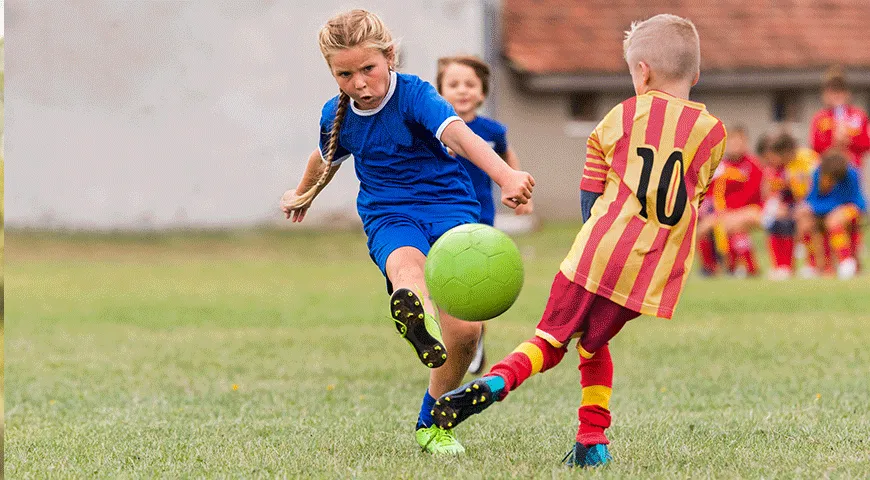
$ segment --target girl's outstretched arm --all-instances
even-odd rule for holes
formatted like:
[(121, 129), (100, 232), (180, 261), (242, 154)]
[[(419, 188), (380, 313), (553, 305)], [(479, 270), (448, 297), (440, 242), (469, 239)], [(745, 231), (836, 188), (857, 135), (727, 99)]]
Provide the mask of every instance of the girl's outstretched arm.
[(520, 170), (520, 165), (519, 160), (516, 154), (509, 146), (502, 156), (505, 162), (510, 167), (515, 170)]
[[(508, 146), (502, 157), (507, 164), (509, 166), (513, 169), (519, 171), (521, 170), (520, 163), (517, 155), (511, 147)], [(515, 211), (517, 215), (527, 215), (533, 213), (533, 203), (530, 198), (527, 203), (516, 208)]]
[(445, 127), (440, 140), (449, 148), (458, 154), (468, 159), (491, 177), (502, 189), (502, 203), (512, 208), (528, 203), (535, 183), (533, 177), (526, 172), (515, 170), (506, 164), (485, 141), (471, 131), (465, 123), (460, 121), (454, 121)]
[[(302, 178), (299, 184), (295, 189), (287, 190), (282, 197), (281, 202), (281, 209), (285, 214), (287, 219), (292, 219), (293, 222), (300, 222), (304, 219), (305, 215), (313, 200), (331, 180), (340, 167), (340, 164), (333, 164), (324, 181), (321, 185), (317, 186), (318, 181), (324, 174), (326, 168), (326, 164), (323, 160), (319, 150), (314, 150), (309, 157), (307, 165)], [(315, 187), (317, 188), (310, 199), (299, 206), (299, 197)]]

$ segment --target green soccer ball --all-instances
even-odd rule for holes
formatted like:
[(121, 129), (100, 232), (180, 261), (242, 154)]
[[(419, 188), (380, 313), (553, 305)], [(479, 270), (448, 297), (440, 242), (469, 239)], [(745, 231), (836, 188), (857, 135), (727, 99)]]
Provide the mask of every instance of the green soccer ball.
[(480, 321), (491, 319), (503, 313), (515, 302), (523, 285), (524, 271), (520, 253), (514, 242), (504, 233), (492, 227), (481, 224), (466, 224), (451, 229), (441, 236), (430, 249), (425, 266), (425, 280), (432, 299), (436, 305), (452, 316), (463, 320)]

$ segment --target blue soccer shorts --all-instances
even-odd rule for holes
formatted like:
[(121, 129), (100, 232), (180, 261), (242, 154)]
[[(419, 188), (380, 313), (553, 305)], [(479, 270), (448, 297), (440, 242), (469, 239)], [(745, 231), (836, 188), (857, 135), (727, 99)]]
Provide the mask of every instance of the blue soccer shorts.
[[(468, 223), (476, 223), (474, 218), (453, 218), (430, 222), (423, 222), (408, 215), (396, 214), (386, 214), (367, 221), (363, 228), (368, 238), (367, 244), (371, 258), (386, 278), (386, 263), (390, 254), (401, 247), (414, 247), (427, 256), (431, 246), (437, 239), (451, 228)], [(393, 289), (391, 283), (387, 277), (387, 293), (392, 293)]]

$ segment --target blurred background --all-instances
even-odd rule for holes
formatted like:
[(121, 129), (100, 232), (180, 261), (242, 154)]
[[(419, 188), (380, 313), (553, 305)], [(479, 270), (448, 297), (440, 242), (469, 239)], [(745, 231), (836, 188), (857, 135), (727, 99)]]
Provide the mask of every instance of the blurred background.
[[(316, 146), (320, 106), (338, 91), (317, 46), (316, 32), (330, 15), (361, 4), (341, 1), (101, 1), (59, 2), (7, 0), (5, 4), (10, 68), (6, 106), (7, 142), (6, 226), (45, 229), (137, 229), (234, 227), (284, 223), (277, 206), (282, 191), (296, 185), (309, 152)], [(834, 64), (844, 65), (853, 94), (853, 105), (870, 108), (870, 31), (864, 22), (870, 15), (870, 1), (856, 1), (684, 2), (468, 0), (403, 1), (374, 0), (363, 5), (381, 16), (400, 42), (400, 69), (434, 82), (436, 58), (459, 53), (480, 55), (494, 67), (493, 89), (483, 111), (508, 126), (509, 141), (525, 167), (537, 178), (536, 215), (543, 220), (579, 218), (576, 199), (586, 135), (607, 110), (633, 93), (621, 54), (622, 32), (634, 21), (666, 10), (693, 19), (702, 39), (702, 78), (692, 95), (728, 124), (738, 122), (747, 125), (751, 142), (780, 123), (806, 145), (811, 117), (821, 107), (820, 87), (825, 69)], [(344, 170), (318, 200), (305, 224), (354, 227), (358, 222), (355, 210), (356, 179), (350, 169)]]

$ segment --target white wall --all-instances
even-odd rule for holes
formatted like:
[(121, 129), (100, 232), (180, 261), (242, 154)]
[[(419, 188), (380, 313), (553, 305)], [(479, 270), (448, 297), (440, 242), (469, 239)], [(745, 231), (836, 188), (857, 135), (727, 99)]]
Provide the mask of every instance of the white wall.
[[(692, 99), (705, 104), (710, 112), (719, 118), (725, 123), (726, 127), (741, 124), (747, 127), (750, 141), (750, 146), (754, 149), (755, 143), (760, 136), (786, 126), (776, 124), (773, 119), (774, 99), (773, 92), (767, 91), (741, 92), (702, 92), (692, 96)], [(801, 110), (796, 121), (786, 125), (801, 145), (808, 146), (808, 139), (810, 123), (813, 115), (821, 106), (818, 93), (810, 91), (801, 92), (800, 98)]]
[[(309, 153), (316, 147), (319, 115), (322, 104), (338, 91), (317, 48), (316, 32), (332, 14), (361, 4), (380, 15), (401, 41), (402, 69), (434, 81), (436, 57), (459, 52), (483, 54), (482, 0), (378, 0), (355, 3), (332, 0), (310, 1), (122, 1), (58, 2), (6, 0), (6, 224), (11, 227), (120, 228), (245, 225), (279, 221), (278, 201), (284, 190), (296, 184)], [(357, 183), (352, 168), (345, 168), (317, 201), (310, 214), (311, 222), (356, 221), (355, 202)]]
[[(498, 120), (507, 125), (509, 144), (516, 153), (523, 169), (532, 174), (536, 182), (533, 199), (536, 215), (546, 219), (579, 219), (579, 184), (585, 159), (586, 138), (594, 126), (573, 135), (565, 130), (571, 122), (568, 105), (568, 96), (560, 94), (542, 94), (526, 92), (520, 89), (512, 73), (505, 67), (499, 70), (501, 78), (498, 100)], [(507, 212), (507, 207), (499, 207), (501, 212)]]

